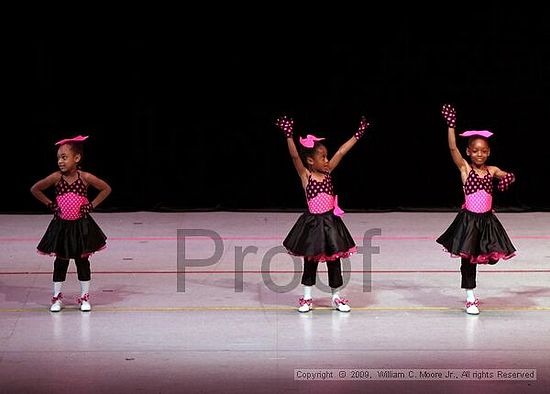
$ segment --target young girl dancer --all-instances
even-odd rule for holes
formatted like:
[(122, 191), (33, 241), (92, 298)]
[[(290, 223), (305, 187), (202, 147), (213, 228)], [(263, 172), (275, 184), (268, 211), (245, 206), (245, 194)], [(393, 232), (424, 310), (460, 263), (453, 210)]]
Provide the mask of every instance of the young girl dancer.
[(364, 134), (369, 124), (363, 116), (359, 128), (351, 138), (341, 146), (332, 158), (328, 159), (326, 148), (320, 141), (325, 139), (310, 135), (299, 139), (301, 147), (301, 156), (298, 152), (293, 139), (293, 119), (282, 116), (276, 120), (276, 125), (283, 131), (286, 138), (290, 155), (305, 192), (309, 210), (301, 215), (283, 242), (289, 253), (304, 258), (304, 268), (301, 282), (304, 286), (304, 295), (299, 300), (298, 312), (309, 312), (312, 308), (312, 288), (316, 282), (316, 275), (319, 262), (327, 262), (329, 285), (332, 291), (332, 306), (340, 312), (347, 312), (351, 310), (347, 299), (340, 296), (339, 289), (343, 284), (340, 259), (348, 257), (356, 251), (356, 246), (352, 237), (341, 219), (343, 212), (338, 206), (338, 202), (333, 187), (331, 173), (337, 166), (343, 157)]
[[(90, 311), (89, 293), (91, 274), (89, 256), (93, 253), (104, 248), (106, 244), (106, 237), (102, 231), (89, 214), (95, 208), (110, 194), (111, 188), (106, 182), (88, 172), (80, 171), (79, 166), (83, 157), (83, 149), (82, 144), (88, 137), (79, 136), (69, 139), (65, 139), (58, 142), (57, 161), (60, 171), (56, 171), (45, 178), (40, 180), (31, 187), (31, 193), (40, 201), (49, 207), (54, 216), (37, 248), (40, 253), (55, 256), (53, 276), (53, 296), (50, 311), (59, 312), (63, 306), (62, 284), (65, 280), (70, 258), (74, 259), (81, 288), (81, 295), (77, 298), (81, 311)], [(90, 185), (100, 191), (91, 203), (87, 197), (87, 190)], [(55, 201), (51, 200), (43, 191), (53, 186), (55, 187)]]
[(488, 138), (493, 134), (486, 130), (478, 131), (474, 130), (465, 132), (459, 135), (468, 138), (466, 153), (471, 162), (464, 159), (457, 147), (455, 135), (456, 117), (456, 111), (450, 104), (445, 104), (442, 109), (442, 113), (448, 125), (448, 143), (452, 159), (460, 171), (465, 197), (465, 202), (457, 216), (449, 227), (437, 240), (451, 255), (461, 257), (461, 287), (466, 290), (466, 313), (471, 314), (479, 314), (479, 301), (473, 293), (476, 286), (476, 272), (477, 264), (496, 264), (499, 259), (509, 259), (515, 255), (515, 250), (504, 228), (492, 211), (493, 179), (498, 179), (498, 190), (502, 191), (507, 190), (510, 184), (515, 181), (515, 176), (496, 167), (487, 165), (486, 162), (490, 154)]

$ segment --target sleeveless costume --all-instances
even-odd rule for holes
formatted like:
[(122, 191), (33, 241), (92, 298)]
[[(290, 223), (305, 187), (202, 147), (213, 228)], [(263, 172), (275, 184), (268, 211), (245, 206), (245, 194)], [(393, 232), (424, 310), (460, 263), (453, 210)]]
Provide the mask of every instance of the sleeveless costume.
[(78, 259), (87, 257), (106, 247), (106, 236), (89, 214), (81, 215), (80, 206), (89, 203), (87, 196), (87, 186), (81, 178), (78, 171), (78, 178), (73, 182), (69, 184), (62, 174), (60, 180), (55, 186), (56, 201), (59, 211), (55, 214), (37, 248), (39, 253), (55, 256), (64, 259)]
[[(483, 177), (479, 176), (472, 168), (463, 186), (465, 197), (465, 202), (449, 228), (435, 241), (443, 246), (454, 257), (461, 257), (474, 264), (494, 264), (501, 258), (505, 260), (514, 256), (516, 250), (509, 238), (503, 226), (494, 214), (492, 209), (493, 187), (493, 176), (489, 173)], [(510, 173), (500, 180), (499, 189), (504, 190), (515, 180), (514, 174)]]

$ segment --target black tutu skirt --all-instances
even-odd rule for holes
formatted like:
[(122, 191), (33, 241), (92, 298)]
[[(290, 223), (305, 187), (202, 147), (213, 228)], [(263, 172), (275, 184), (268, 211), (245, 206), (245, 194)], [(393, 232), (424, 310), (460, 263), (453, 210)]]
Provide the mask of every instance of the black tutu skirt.
[(106, 247), (106, 236), (89, 214), (85, 217), (77, 220), (65, 220), (55, 217), (50, 223), (45, 233), (37, 247), (38, 253), (55, 256), (66, 259), (86, 257)]
[(487, 264), (494, 264), (500, 259), (508, 259), (514, 256), (516, 250), (499, 220), (491, 211), (483, 213), (476, 213), (462, 209), (448, 228), (436, 241), (438, 243), (444, 246), (447, 251), (454, 257), (460, 257), (469, 259), (471, 263)]
[(339, 216), (334, 215), (333, 211), (329, 211), (321, 214), (313, 214), (309, 212), (303, 213), (298, 219), (283, 242), (283, 243), (289, 254), (306, 257), (312, 260), (319, 261), (333, 261), (339, 258), (345, 258), (356, 252), (357, 249), (353, 239), (342, 220)]

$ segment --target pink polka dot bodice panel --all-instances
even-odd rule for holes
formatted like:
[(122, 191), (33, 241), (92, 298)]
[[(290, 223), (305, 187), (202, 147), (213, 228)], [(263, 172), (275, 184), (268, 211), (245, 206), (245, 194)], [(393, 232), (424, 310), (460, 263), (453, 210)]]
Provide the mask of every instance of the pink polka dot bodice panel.
[(492, 195), (487, 193), (485, 190), (479, 190), (476, 192), (471, 194), (465, 195), (465, 202), (463, 207), (469, 211), (478, 213), (482, 213), (490, 211), (492, 207)]
[(59, 217), (65, 220), (76, 220), (82, 217), (80, 210), (81, 206), (88, 203), (87, 192), (87, 187), (78, 174), (78, 179), (69, 184), (62, 175), (60, 182), (55, 185), (56, 201), (60, 210)]
[(486, 176), (480, 177), (472, 168), (463, 187), (465, 195), (465, 203), (462, 207), (472, 212), (481, 213), (489, 211), (492, 209), (493, 178), (493, 177), (489, 172)]
[(308, 207), (310, 212), (315, 214), (324, 213), (333, 209), (334, 209), (334, 196), (325, 193), (321, 193), (312, 199), (308, 199)]
[(306, 186), (306, 196), (310, 213), (323, 213), (334, 209), (334, 191), (331, 177), (329, 173), (325, 173), (325, 176), (322, 182), (317, 181), (310, 175), (308, 178), (308, 183)]

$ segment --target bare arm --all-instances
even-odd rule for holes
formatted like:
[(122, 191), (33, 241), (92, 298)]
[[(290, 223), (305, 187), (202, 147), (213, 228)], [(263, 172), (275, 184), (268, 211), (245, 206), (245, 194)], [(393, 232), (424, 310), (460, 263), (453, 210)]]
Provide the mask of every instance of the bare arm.
[(54, 185), (59, 181), (61, 176), (59, 172), (54, 172), (45, 178), (41, 179), (32, 186), (30, 190), (34, 197), (44, 204), (48, 206), (53, 203), (51, 199), (46, 196), (43, 191)]
[(455, 131), (454, 127), (448, 127), (448, 144), (452, 159), (461, 172), (462, 172), (466, 169), (468, 165), (466, 161), (462, 156), (458, 148), (457, 149)]
[(464, 182), (468, 176), (469, 166), (466, 160), (462, 156), (456, 144), (455, 125), (456, 127), (456, 110), (450, 104), (445, 104), (442, 108), (441, 112), (446, 121), (448, 128), (448, 145), (453, 161), (460, 171), (461, 173), (462, 181)]
[(82, 172), (81, 175), (85, 182), (90, 185), (99, 190), (99, 192), (95, 199), (91, 203), (94, 209), (95, 208), (104, 201), (106, 197), (110, 194), (112, 190), (110, 186), (106, 182), (92, 174), (86, 172)]
[(298, 152), (294, 141), (292, 137), (288, 137), (287, 140), (288, 149), (295, 168), (299, 176), (302, 181), (302, 185), (307, 183), (308, 172), (302, 161)]
[(295, 144), (293, 137), (293, 126), (294, 122), (292, 118), (289, 118), (285, 116), (282, 116), (276, 119), (275, 124), (284, 134), (286, 138), (287, 142), (288, 149), (295, 168), (304, 186), (307, 184), (307, 180), (308, 172), (303, 163), (301, 159)]
[(489, 170), (493, 175), (495, 177), (500, 180), (499, 181), (497, 187), (499, 191), (505, 191), (509, 188), (511, 184), (515, 182), (515, 176), (513, 173), (504, 171), (497, 167), (491, 166), (490, 165)]
[(495, 166), (490, 166), (489, 169), (493, 176), (499, 179), (506, 177), (506, 176), (511, 173), (506, 172)]
[(338, 166), (341, 160), (357, 142), (364, 135), (365, 131), (369, 125), (369, 124), (364, 116), (361, 119), (359, 127), (353, 136), (341, 146), (330, 160), (329, 163), (329, 170), (331, 171)]
[(329, 163), (329, 167), (330, 171), (334, 170), (337, 167), (341, 160), (348, 152), (357, 142), (357, 139), (354, 137), (352, 137), (342, 145), (340, 147), (334, 155), (330, 160)]

